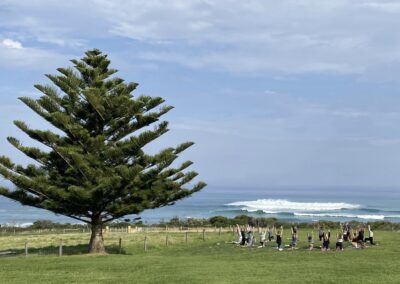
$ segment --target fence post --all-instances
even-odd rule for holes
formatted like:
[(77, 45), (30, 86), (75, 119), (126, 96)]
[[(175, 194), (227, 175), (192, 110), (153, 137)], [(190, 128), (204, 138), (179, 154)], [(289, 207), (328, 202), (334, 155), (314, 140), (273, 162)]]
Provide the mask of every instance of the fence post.
[(188, 232), (185, 232), (185, 241), (187, 244), (188, 240)]
[(63, 253), (63, 241), (61, 238), (59, 249), (59, 256), (61, 257)]
[(119, 254), (121, 254), (122, 250), (122, 239), (120, 236), (119, 241)]
[(219, 229), (219, 236), (221, 236), (221, 232), (222, 228), (221, 226)]
[(147, 236), (145, 236), (144, 241), (144, 251), (147, 251)]
[(25, 244), (25, 257), (28, 256), (28, 246), (26, 241)]
[(205, 229), (203, 227), (203, 241), (205, 241)]
[(169, 244), (169, 237), (167, 233), (166, 235), (166, 244), (167, 248)]

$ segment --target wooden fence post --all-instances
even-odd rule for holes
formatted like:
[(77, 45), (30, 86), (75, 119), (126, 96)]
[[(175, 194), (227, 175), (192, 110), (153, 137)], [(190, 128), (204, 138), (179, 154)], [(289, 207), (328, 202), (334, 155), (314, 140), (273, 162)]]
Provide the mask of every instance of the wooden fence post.
[(122, 250), (122, 239), (120, 236), (119, 241), (119, 254), (121, 254)]
[(145, 236), (144, 241), (144, 251), (147, 251), (147, 236)]
[(185, 241), (187, 244), (188, 240), (188, 232), (185, 232)]
[(203, 227), (203, 241), (205, 241), (205, 229)]
[(166, 235), (166, 244), (167, 248), (169, 244), (169, 237), (167, 233)]
[(61, 238), (59, 249), (59, 256), (61, 257), (63, 253), (63, 241)]
[(221, 232), (222, 228), (221, 226), (219, 229), (219, 236), (221, 236)]
[(25, 257), (28, 256), (28, 246), (26, 241), (25, 244)]

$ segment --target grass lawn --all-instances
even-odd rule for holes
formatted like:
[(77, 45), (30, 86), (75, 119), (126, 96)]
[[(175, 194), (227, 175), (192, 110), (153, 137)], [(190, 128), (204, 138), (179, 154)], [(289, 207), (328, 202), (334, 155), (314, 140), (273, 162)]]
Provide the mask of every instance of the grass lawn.
[[(106, 245), (111, 253), (107, 255), (96, 256), (84, 254), (89, 237), (88, 233), (0, 236), (0, 251), (11, 249), (22, 254), (24, 250), (24, 243), (29, 243), (29, 257), (21, 256), (0, 257), (0, 283), (191, 283), (354, 283), (400, 283), (400, 233), (375, 231), (375, 238), (380, 245), (364, 249), (346, 249), (342, 252), (306, 251), (306, 232), (300, 232), (299, 250), (276, 251), (270, 243), (267, 248), (242, 248), (226, 242), (237, 238), (230, 233), (206, 233), (206, 241), (202, 241), (202, 233), (189, 232), (187, 244), (185, 240), (185, 232), (169, 233), (169, 243), (167, 247), (165, 233), (147, 233), (148, 251), (144, 251), (144, 233), (110, 233), (105, 236)], [(63, 239), (65, 256), (57, 256), (60, 238)], [(117, 254), (119, 237), (122, 237), (123, 254)], [(333, 240), (330, 246), (334, 246)]]

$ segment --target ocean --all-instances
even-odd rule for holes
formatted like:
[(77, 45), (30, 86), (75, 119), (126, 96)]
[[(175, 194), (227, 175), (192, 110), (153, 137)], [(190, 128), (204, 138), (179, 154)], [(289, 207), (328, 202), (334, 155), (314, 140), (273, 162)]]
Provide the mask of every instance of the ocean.
[[(186, 199), (182, 200), (171, 206), (145, 211), (140, 215), (144, 223), (150, 224), (176, 217), (183, 218), (206, 218), (218, 215), (232, 217), (243, 214), (261, 217), (275, 217), (290, 222), (300, 222), (304, 221), (311, 222), (321, 220), (340, 221), (344, 222), (352, 220), (365, 221), (377, 221), (400, 222), (400, 188), (394, 188), (312, 187), (223, 187), (209, 186), (203, 190)], [(36, 220), (44, 219), (59, 222), (76, 223), (76, 220), (31, 207), (21, 205), (4, 197), (0, 197), (0, 224), (27, 225)], [(138, 216), (127, 216), (133, 218)]]

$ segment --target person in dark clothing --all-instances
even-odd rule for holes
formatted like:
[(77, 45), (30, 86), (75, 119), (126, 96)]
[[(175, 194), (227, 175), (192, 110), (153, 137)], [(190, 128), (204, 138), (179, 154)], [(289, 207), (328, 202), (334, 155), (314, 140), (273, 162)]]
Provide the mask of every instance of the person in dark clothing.
[(330, 237), (331, 235), (329, 230), (328, 229), (328, 233), (324, 233), (323, 238), (323, 243), (321, 249), (321, 251), (327, 251), (331, 249), (329, 247), (330, 243)]
[(323, 226), (320, 226), (319, 231), (319, 240), (322, 241), (325, 233), (324, 230)]
[(279, 230), (276, 231), (276, 238), (277, 248), (280, 250), (282, 250), (281, 245), (282, 245), (283, 231), (283, 226), (281, 226)]
[(363, 227), (359, 227), (357, 239), (357, 242), (362, 245), (363, 245), (364, 241), (364, 229)]
[(244, 246), (246, 242), (246, 235), (244, 227), (242, 227), (240, 232), (241, 236), (241, 241), (240, 245)]

